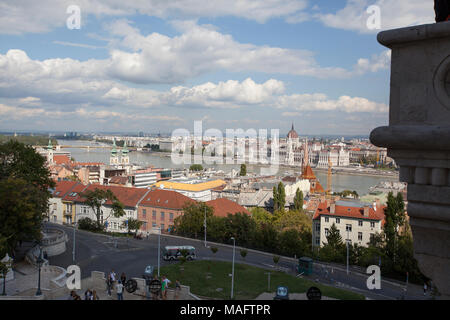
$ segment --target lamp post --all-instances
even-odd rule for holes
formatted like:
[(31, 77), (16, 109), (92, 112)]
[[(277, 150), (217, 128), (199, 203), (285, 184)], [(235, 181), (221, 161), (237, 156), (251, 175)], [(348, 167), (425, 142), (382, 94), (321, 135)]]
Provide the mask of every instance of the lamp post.
[(349, 231), (347, 226), (347, 239), (346, 243), (347, 255), (347, 260), (346, 258), (347, 265), (346, 270), (348, 276), (349, 273), (349, 239), (350, 241), (349, 236)]
[(231, 299), (233, 299), (234, 291), (234, 269), (235, 253), (235, 238), (233, 237), (229, 238), (233, 240), (233, 252), (232, 269), (232, 275), (231, 292)]
[(42, 248), (39, 244), (39, 256), (36, 261), (36, 262), (38, 265), (39, 270), (38, 273), (38, 286), (36, 294), (36, 296), (38, 296), (42, 295), (41, 288), (41, 266), (44, 261), (42, 258)]
[(76, 222), (74, 223), (73, 232), (73, 253), (72, 251), (73, 258), (73, 262), (75, 265), (75, 256), (76, 240)]
[(207, 245), (206, 242), (206, 238), (207, 230), (206, 232), (207, 227), (206, 214), (206, 207), (205, 205), (204, 216), (204, 244), (206, 249)]
[(159, 227), (158, 240), (158, 279), (160, 275), (160, 239), (161, 231), (161, 227)]

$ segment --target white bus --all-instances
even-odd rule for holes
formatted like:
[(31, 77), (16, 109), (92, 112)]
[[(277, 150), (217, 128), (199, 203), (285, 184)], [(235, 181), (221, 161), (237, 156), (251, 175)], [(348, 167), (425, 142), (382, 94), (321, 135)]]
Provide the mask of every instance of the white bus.
[(186, 259), (189, 260), (194, 260), (196, 257), (195, 251), (195, 247), (191, 246), (165, 246), (163, 252), (163, 259), (166, 261), (171, 261), (178, 260), (179, 257), (182, 256), (181, 251), (186, 249), (187, 253)]

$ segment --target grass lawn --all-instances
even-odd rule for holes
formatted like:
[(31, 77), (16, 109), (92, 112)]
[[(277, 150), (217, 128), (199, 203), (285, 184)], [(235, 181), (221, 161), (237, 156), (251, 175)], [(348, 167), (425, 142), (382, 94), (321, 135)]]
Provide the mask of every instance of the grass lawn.
[[(198, 261), (185, 262), (183, 265), (176, 263), (162, 267), (161, 270), (161, 275), (165, 275), (172, 281), (171, 286), (172, 288), (177, 278), (182, 284), (190, 286), (191, 293), (201, 296), (222, 299), (229, 299), (231, 290), (231, 278), (232, 266), (231, 262), (215, 261)], [(235, 298), (239, 300), (253, 299), (264, 292), (268, 292), (268, 281), (267, 270), (248, 265), (235, 263), (234, 292)], [(333, 298), (347, 300), (359, 300), (364, 299), (363, 295), (340, 289), (319, 284), (315, 282), (289, 275), (283, 272), (275, 272), (271, 271), (270, 288), (270, 292), (275, 292), (278, 285), (289, 287), (289, 293), (305, 293), (309, 287), (314, 286), (318, 287), (321, 291), (323, 296), (327, 296)], [(185, 270), (180, 270), (181, 266)]]

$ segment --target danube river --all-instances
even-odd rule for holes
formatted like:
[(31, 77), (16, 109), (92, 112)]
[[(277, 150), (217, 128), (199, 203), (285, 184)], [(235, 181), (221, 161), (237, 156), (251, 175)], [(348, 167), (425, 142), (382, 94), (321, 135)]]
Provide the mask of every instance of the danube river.
[[(335, 192), (346, 190), (353, 190), (357, 191), (359, 195), (367, 194), (370, 187), (377, 185), (380, 181), (399, 181), (396, 177), (381, 176), (359, 175), (340, 173), (334, 173), (332, 177), (332, 190)], [(89, 141), (58, 140), (58, 145), (74, 146), (74, 148), (65, 148), (62, 150), (71, 152), (71, 156), (77, 161), (82, 162), (102, 162), (109, 165), (110, 149), (94, 148), (89, 149), (83, 148), (76, 148), (76, 146), (84, 146), (88, 145), (93, 146), (106, 145)], [(190, 164), (177, 164), (173, 163), (170, 156), (164, 153), (151, 152), (140, 152), (134, 151), (129, 153), (130, 163), (142, 165), (151, 165), (155, 167), (166, 168), (189, 168)], [(218, 170), (222, 170), (226, 173), (230, 172), (232, 169), (239, 170), (240, 164), (214, 164), (210, 165), (203, 163), (203, 167), (212, 167)], [(280, 167), (278, 171), (278, 175), (293, 174), (300, 175), (300, 168), (284, 167)], [(327, 173), (324, 171), (315, 171), (317, 177), (325, 189), (327, 185)], [(259, 173), (261, 166), (247, 164), (247, 171), (252, 172)]]

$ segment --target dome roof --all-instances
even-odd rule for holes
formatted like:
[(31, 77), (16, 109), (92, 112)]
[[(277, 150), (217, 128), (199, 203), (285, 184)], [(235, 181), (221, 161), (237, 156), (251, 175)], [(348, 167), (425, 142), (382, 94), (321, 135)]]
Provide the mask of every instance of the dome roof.
[(299, 137), (297, 133), (294, 129), (294, 127), (292, 123), (292, 127), (290, 131), (288, 132), (287, 137), (288, 138), (294, 139), (298, 139)]

